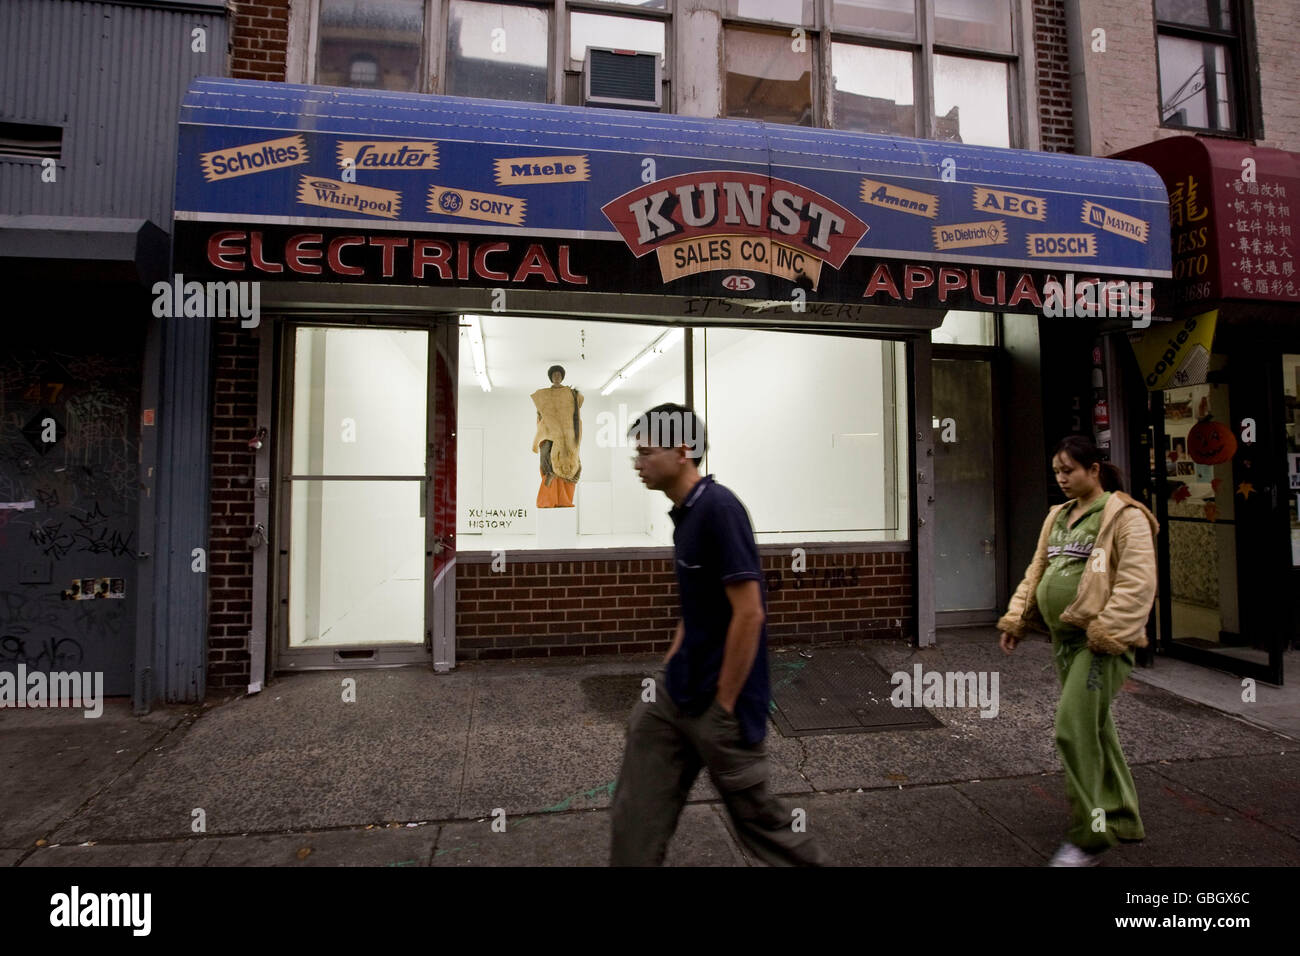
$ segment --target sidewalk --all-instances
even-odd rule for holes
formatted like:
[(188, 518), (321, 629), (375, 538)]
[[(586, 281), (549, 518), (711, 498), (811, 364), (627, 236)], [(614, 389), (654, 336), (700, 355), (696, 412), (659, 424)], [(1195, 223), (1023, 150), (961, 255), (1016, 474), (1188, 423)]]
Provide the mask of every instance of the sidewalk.
[[(260, 695), (159, 709), (144, 719), (132, 717), (126, 700), (110, 700), (99, 720), (86, 720), (79, 711), (0, 710), (0, 766), (8, 783), (0, 797), (0, 866), (161, 865), (606, 865), (609, 840), (609, 801), (622, 753), (625, 721), (654, 657), (638, 661), (472, 663), (442, 676), (424, 668), (302, 673), (274, 681)], [(999, 716), (983, 720), (976, 709), (932, 709), (942, 728), (786, 739), (768, 725), (774, 786), (789, 807), (802, 809), (836, 865), (1042, 865), (1060, 842), (1068, 812), (1052, 734), (1057, 689), (1047, 643), (1034, 641), (1005, 658), (989, 632), (945, 632), (939, 648), (916, 651), (901, 643), (863, 644), (886, 670), (999, 671), (1001, 696)], [(1107, 854), (1107, 866), (1290, 865), (1300, 864), (1300, 769), (1296, 741), (1137, 680), (1129, 680), (1114, 706), (1118, 729), (1137, 782), (1148, 839)], [(747, 865), (706, 775), (700, 777), (669, 853), (670, 865)], [(342, 702), (342, 681), (356, 680), (356, 703)], [(505, 813), (506, 832), (491, 829), (496, 809)], [(206, 832), (191, 829), (201, 809)]]

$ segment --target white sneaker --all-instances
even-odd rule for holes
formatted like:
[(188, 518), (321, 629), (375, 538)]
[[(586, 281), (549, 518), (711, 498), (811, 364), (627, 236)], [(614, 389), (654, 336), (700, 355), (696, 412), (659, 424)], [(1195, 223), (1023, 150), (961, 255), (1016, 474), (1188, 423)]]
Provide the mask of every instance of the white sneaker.
[(1099, 862), (1100, 854), (1089, 853), (1071, 843), (1065, 841), (1047, 865), (1053, 867), (1082, 867), (1095, 866)]

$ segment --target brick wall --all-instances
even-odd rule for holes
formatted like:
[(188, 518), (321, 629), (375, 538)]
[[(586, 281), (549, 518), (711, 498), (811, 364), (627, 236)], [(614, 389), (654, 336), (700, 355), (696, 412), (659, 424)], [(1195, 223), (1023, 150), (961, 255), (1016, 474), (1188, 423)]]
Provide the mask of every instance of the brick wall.
[[(460, 660), (524, 657), (594, 656), (667, 650), (677, 621), (676, 581), (671, 559), (600, 560), (539, 563), (510, 561), (502, 572), (491, 571), (490, 557), (463, 557), (457, 561), (456, 651)], [(810, 553), (802, 576), (789, 571), (789, 552), (762, 556), (768, 587), (767, 629), (770, 644), (823, 643), (857, 637), (900, 638), (912, 632), (911, 554), (907, 552), (845, 553)]]
[(253, 555), (247, 540), (255, 523), (253, 489), (254, 455), (247, 446), (256, 429), (258, 352), (257, 339), (239, 328), (237, 319), (219, 321), (217, 337), (212, 452), (212, 507), (208, 561), (209, 611), (208, 688), (245, 688), (249, 682), (250, 659), (248, 641), (252, 615)]
[(289, 0), (237, 0), (231, 4), (235, 12), (232, 33), (232, 56), (231, 75), (235, 78), (284, 82), (288, 34)]
[[(257, 429), (256, 411), (258, 355), (257, 340), (239, 329), (237, 321), (221, 322), (214, 353), (215, 369), (211, 537), (209, 554), (208, 689), (245, 688), (251, 679), (248, 638), (252, 623), (253, 552), (246, 543), (254, 525), (253, 476), (254, 460), (247, 443)], [(234, 78), (284, 81), (290, 0), (237, 0), (230, 5), (234, 11), (231, 41), (231, 74)]]
[(1052, 152), (1073, 152), (1075, 144), (1073, 127), (1069, 53), (1064, 0), (1034, 0), (1033, 6), (1036, 73), (1041, 150)]
[(1300, 22), (1300, 0), (1254, 0), (1255, 34), (1258, 50), (1258, 66), (1265, 136), (1257, 142), (1263, 145), (1300, 152), (1300, 57), (1296, 56), (1295, 43), (1296, 29)]
[[(1156, 34), (1152, 4), (1119, 0), (1078, 0), (1082, 37), (1086, 42), (1095, 28), (1106, 29), (1107, 52), (1095, 52), (1085, 43), (1086, 86), (1093, 155), (1106, 155), (1182, 132), (1159, 126), (1159, 93)], [(1258, 50), (1258, 64), (1247, 64), (1247, 69), (1258, 74), (1265, 136), (1256, 142), (1285, 149), (1300, 150), (1300, 59), (1294, 55), (1294, 29), (1300, 21), (1300, 0), (1254, 0), (1254, 35)], [(1036, 6), (1051, 2), (1060, 4), (1060, 0), (1035, 0)]]

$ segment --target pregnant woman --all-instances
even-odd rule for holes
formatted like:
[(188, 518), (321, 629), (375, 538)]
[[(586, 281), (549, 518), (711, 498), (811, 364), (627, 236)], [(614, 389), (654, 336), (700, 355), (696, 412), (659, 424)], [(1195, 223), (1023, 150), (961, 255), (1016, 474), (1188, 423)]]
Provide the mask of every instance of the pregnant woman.
[(1135, 648), (1147, 646), (1146, 623), (1155, 598), (1157, 574), (1153, 541), (1159, 527), (1148, 509), (1122, 491), (1119, 473), (1086, 438), (1071, 435), (1059, 444), (1052, 458), (1053, 472), (1068, 501), (1051, 509), (1041, 529), (1034, 557), (998, 625), (1001, 649), (1009, 655), (1029, 629), (1049, 631), (1061, 690), (1054, 731), (1071, 807), (1071, 825), (1065, 841), (1050, 862), (1051, 866), (1093, 866), (1102, 852), (1122, 841), (1135, 842), (1144, 838), (1136, 790), (1113, 723), (1109, 705), (1135, 665)]

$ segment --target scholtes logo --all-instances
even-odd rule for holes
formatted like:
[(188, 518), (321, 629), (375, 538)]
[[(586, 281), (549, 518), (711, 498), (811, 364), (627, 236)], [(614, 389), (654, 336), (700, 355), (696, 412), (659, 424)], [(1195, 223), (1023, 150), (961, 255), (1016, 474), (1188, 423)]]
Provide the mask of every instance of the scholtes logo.
[(762, 175), (727, 171), (700, 171), (659, 180), (625, 194), (603, 205), (602, 211), (638, 258), (668, 243), (678, 243), (706, 236), (752, 236), (770, 239), (840, 267), (869, 226), (840, 204), (802, 185)]
[(87, 927), (130, 927), (134, 936), (148, 936), (151, 931), (151, 893), (84, 893), (74, 884), (68, 893), (56, 893), (51, 898), (50, 926), (66, 928)]

